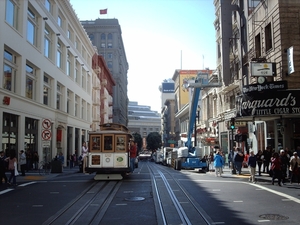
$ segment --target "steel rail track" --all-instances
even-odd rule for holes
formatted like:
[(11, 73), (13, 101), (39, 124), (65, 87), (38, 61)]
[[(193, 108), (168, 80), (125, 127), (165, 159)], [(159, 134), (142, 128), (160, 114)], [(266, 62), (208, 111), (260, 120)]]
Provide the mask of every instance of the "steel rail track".
[[(108, 181), (104, 182), (95, 182), (89, 187), (85, 190), (75, 199), (65, 207), (47, 220), (42, 225), (59, 225), (63, 224), (67, 225), (82, 224), (99, 224), (104, 214), (113, 198), (120, 187), (122, 181)], [(91, 207), (95, 205), (97, 207)]]
[[(153, 179), (152, 183), (154, 184), (154, 188), (158, 201), (157, 200), (163, 225), (168, 225), (168, 216), (166, 211), (171, 209), (165, 209), (162, 198), (165, 198), (166, 196), (162, 197), (162, 191), (158, 187), (158, 180), (161, 179), (173, 204), (177, 214), (180, 219), (180, 224), (189, 225), (193, 225), (192, 219), (189, 218), (189, 214), (183, 206), (174, 192), (174, 184), (173, 189), (170, 183), (172, 180), (176, 185), (176, 189), (179, 189), (181, 193), (187, 202), (183, 204), (186, 205), (192, 206), (193, 210), (199, 215), (193, 215), (193, 217), (199, 217), (201, 221), (198, 221), (198, 224), (205, 224), (209, 225), (214, 224), (212, 220), (206, 213), (203, 208), (199, 205), (195, 201), (175, 178), (168, 168), (159, 167), (158, 165), (148, 163), (148, 167), (151, 174), (151, 178)], [(167, 180), (166, 175), (170, 176)], [(159, 176), (154, 175), (158, 174)], [(174, 218), (174, 213), (173, 216)]]

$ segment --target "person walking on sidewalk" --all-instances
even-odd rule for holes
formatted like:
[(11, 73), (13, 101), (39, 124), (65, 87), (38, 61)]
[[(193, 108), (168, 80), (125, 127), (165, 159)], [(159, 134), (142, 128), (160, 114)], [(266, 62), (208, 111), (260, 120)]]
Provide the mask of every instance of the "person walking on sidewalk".
[(21, 176), (25, 176), (26, 162), (26, 156), (24, 150), (21, 150), (19, 154), (19, 162), (21, 169)]
[(247, 164), (249, 168), (250, 174), (249, 182), (253, 182), (254, 183), (256, 182), (255, 178), (256, 168), (257, 157), (255, 155), (253, 150), (250, 150), (250, 155), (248, 159)]
[(282, 178), (281, 169), (281, 163), (278, 152), (274, 152), (272, 157), (271, 160), (271, 169), (273, 174), (272, 175), (272, 185), (274, 185), (274, 182), (277, 177), (278, 180), (278, 185), (281, 186), (281, 176)]
[(263, 152), (264, 157), (263, 166), (263, 173), (269, 173), (269, 167), (272, 154), (271, 147), (272, 146), (268, 146)]
[(224, 165), (224, 161), (222, 155), (221, 156), (220, 151), (217, 151), (214, 157), (214, 164), (215, 172), (215, 176), (218, 176), (219, 173), (220, 176), (221, 177), (223, 165)]
[(5, 173), (5, 172), (7, 168), (7, 161), (5, 160), (6, 158), (3, 150), (2, 152), (1, 150), (0, 155), (0, 186), (2, 183), (3, 178), (6, 184), (8, 181), (8, 179)]
[(244, 160), (244, 153), (239, 149), (241, 148), (236, 148), (236, 153), (234, 159), (235, 168), (238, 174), (241, 175), (242, 168), (242, 164)]
[(10, 150), (10, 155), (7, 159), (6, 157), (6, 161), (8, 161), (8, 169), (10, 172), (10, 176), (8, 180), (8, 184), (11, 185), (11, 180), (13, 180), (13, 185), (16, 186), (16, 176), (18, 171), (17, 170), (17, 161), (16, 154), (15, 150)]
[(258, 175), (261, 176), (261, 168), (264, 160), (264, 156), (262, 150), (258, 150), (258, 154), (257, 152), (256, 157), (258, 168)]
[(279, 155), (281, 162), (281, 166), (282, 180), (283, 185), (286, 182), (287, 174), (288, 167), (289, 163), (289, 159), (286, 154), (285, 151), (286, 150), (281, 149), (280, 151), (280, 155)]
[(300, 179), (300, 159), (297, 153), (298, 152), (294, 152), (292, 157), (291, 158), (290, 162), (290, 166), (289, 170), (291, 171), (291, 176), (290, 181), (291, 185), (293, 181), (299, 182), (298, 183), (299, 185)]

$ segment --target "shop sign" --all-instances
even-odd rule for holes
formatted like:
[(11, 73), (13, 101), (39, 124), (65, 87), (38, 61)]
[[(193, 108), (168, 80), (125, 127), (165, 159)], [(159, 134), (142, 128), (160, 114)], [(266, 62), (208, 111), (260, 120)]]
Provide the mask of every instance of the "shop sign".
[(237, 98), (237, 103), (236, 107), (237, 113), (237, 117), (252, 116), (269, 116), (286, 114), (291, 115), (300, 115), (300, 90), (284, 90), (282, 91), (274, 91), (256, 92), (246, 93), (242, 95)]
[(251, 76), (276, 76), (276, 63), (264, 63), (250, 62)]
[(243, 93), (256, 92), (261, 91), (265, 91), (284, 90), (288, 89), (288, 86), (287, 81), (277, 81), (275, 82), (270, 82), (263, 84), (256, 84), (246, 85), (242, 88), (243, 92)]

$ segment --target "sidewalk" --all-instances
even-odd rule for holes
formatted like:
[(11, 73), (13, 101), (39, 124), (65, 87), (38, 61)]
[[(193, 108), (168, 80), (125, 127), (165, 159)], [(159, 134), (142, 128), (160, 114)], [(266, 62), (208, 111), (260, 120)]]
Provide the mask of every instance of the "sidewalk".
[[(249, 169), (247, 168), (242, 168), (242, 170), (241, 175), (231, 173), (231, 169), (227, 168), (229, 167), (227, 165), (224, 169), (223, 167), (223, 172), (222, 177), (226, 177), (235, 178), (243, 179), (248, 182), (250, 175)], [(258, 172), (255, 176), (256, 181), (259, 182), (269, 182), (271, 183), (272, 179), (273, 178), (268, 175), (270, 174), (265, 173), (261, 173), (261, 176), (258, 176)], [(215, 172), (213, 171), (212, 171), (207, 172), (215, 176)]]
[[(79, 172), (79, 168), (80, 167), (76, 166), (72, 168), (66, 167), (63, 168), (63, 172), (61, 173), (52, 173), (50, 172), (49, 174), (41, 175), (39, 174), (39, 170), (31, 170), (27, 172), (25, 172), (25, 176), (21, 176), (20, 170), (19, 173), (20, 175), (16, 177), (17, 183), (20, 183), (26, 181), (32, 181), (50, 179), (59, 176), (64, 176), (72, 174), (77, 173)], [(10, 174), (11, 173), (7, 172), (6, 173), (7, 178), (9, 178)]]

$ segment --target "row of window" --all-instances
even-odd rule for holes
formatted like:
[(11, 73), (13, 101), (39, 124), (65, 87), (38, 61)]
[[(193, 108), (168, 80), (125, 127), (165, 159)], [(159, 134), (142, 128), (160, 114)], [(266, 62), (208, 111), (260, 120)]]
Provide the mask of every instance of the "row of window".
[(269, 23), (264, 29), (264, 37), (265, 37), (264, 41), (262, 40), (261, 39), (261, 35), (260, 33), (255, 36), (255, 48), (256, 58), (262, 56), (262, 48), (261, 43), (265, 42), (265, 53), (269, 51), (269, 50), (273, 48), (272, 35), (272, 30), (271, 23)]
[[(28, 3), (27, 16), (27, 34), (26, 32), (27, 41), (37, 48), (41, 45), (39, 36), (43, 35), (38, 32), (41, 32), (41, 21), (47, 21), (48, 18), (42, 18), (30, 3)], [(74, 45), (76, 49), (80, 52), (82, 56), (87, 62), (91, 62), (91, 57), (81, 43), (78, 37), (75, 37), (75, 33), (68, 23), (67, 27), (67, 20), (63, 17), (61, 12), (58, 9), (57, 22), (58, 26), (61, 27), (63, 31), (65, 31), (67, 36)], [(5, 18), (7, 23), (15, 29), (20, 32), (21, 30), (22, 18), (20, 17), (21, 7), (20, 0), (6, 0), (6, 13)], [(45, 22), (44, 37), (44, 55), (53, 61), (55, 56), (54, 56), (52, 48), (54, 47), (55, 40), (55, 35), (49, 26)], [(56, 65), (59, 67), (63, 66), (62, 59), (63, 44), (57, 37), (57, 39)], [(49, 0), (45, 0), (45, 7), (50, 14), (54, 17), (54, 8), (55, 6), (54, 1)]]
[[(100, 39), (103, 40), (101, 41), (106, 40), (106, 34), (104, 33), (103, 32), (100, 36)], [(110, 32), (108, 35), (107, 33), (107, 40), (113, 40), (113, 36)], [(94, 34), (90, 33), (92, 34), (89, 34), (89, 38), (93, 41), (94, 39)]]
[[(90, 105), (86, 103), (87, 102), (82, 99), (80, 103), (80, 97), (75, 94), (69, 90), (67, 90), (67, 96), (64, 96), (64, 89), (65, 87), (57, 82), (56, 87), (56, 97), (54, 87), (55, 84), (54, 79), (50, 75), (41, 72), (41, 69), (35, 66), (29, 61), (26, 62), (25, 71), (26, 76), (25, 80), (25, 84), (22, 84), (21, 73), (17, 73), (18, 63), (21, 61), (18, 56), (11, 51), (7, 49), (4, 52), (4, 59), (3, 88), (9, 91), (17, 92), (17, 87), (21, 87), (21, 85), (25, 85), (25, 93), (18, 93), (30, 99), (43, 102), (43, 104), (66, 112), (72, 115), (83, 118), (83, 119), (87, 119), (88, 112), (90, 109)], [(41, 75), (43, 78), (43, 91), (40, 90), (37, 81)], [(56, 106), (51, 105), (51, 98), (56, 98)], [(40, 100), (38, 93), (43, 93), (43, 98), (44, 99)], [(64, 107), (64, 103), (66, 100), (66, 107)], [(81, 107), (81, 111), (79, 114), (79, 107)], [(87, 111), (84, 110), (86, 107)]]

